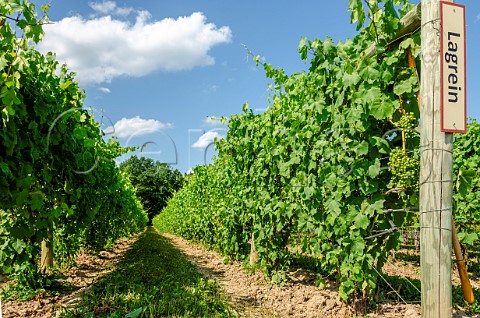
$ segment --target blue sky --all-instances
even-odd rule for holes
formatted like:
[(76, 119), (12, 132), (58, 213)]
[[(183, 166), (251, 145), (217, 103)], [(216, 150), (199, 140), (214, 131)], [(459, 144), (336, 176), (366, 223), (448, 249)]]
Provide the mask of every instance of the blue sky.
[[(351, 38), (356, 34), (355, 27), (349, 23), (348, 1), (325, 1), (311, 0), (289, 1), (177, 0), (173, 1), (155, 0), (142, 1), (124, 0), (118, 1), (48, 0), (51, 4), (49, 15), (54, 24), (45, 26), (46, 36), (38, 48), (42, 51), (55, 51), (60, 62), (66, 62), (70, 70), (76, 72), (80, 85), (86, 92), (85, 107), (92, 107), (98, 121), (102, 121), (106, 133), (113, 132), (123, 145), (147, 145), (139, 154), (167, 163), (184, 173), (196, 165), (211, 162), (213, 151), (212, 138), (226, 135), (226, 126), (210, 120), (210, 116), (219, 117), (241, 112), (242, 106), (247, 101), (254, 112), (262, 113), (268, 105), (268, 82), (263, 71), (248, 57), (245, 47), (275, 67), (281, 67), (289, 74), (307, 68), (297, 53), (297, 47), (302, 35), (309, 39), (331, 37), (336, 41)], [(468, 116), (480, 119), (480, 93), (475, 84), (479, 82), (480, 4), (479, 0), (464, 0), (456, 2), (466, 6), (467, 30), (467, 88)], [(37, 5), (48, 1), (36, 0)]]

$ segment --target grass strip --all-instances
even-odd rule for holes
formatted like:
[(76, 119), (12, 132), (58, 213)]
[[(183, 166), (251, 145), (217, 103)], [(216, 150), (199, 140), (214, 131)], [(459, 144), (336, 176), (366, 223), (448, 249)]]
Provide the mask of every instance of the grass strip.
[(64, 311), (60, 317), (123, 317), (127, 318), (144, 317), (235, 317), (239, 315), (228, 303), (228, 298), (221, 293), (220, 287), (215, 280), (207, 279), (199, 273), (180, 251), (173, 247), (169, 241), (155, 231), (152, 227), (148, 227), (126, 253), (116, 269), (94, 284), (90, 292), (84, 295), (83, 299), (76, 307)]

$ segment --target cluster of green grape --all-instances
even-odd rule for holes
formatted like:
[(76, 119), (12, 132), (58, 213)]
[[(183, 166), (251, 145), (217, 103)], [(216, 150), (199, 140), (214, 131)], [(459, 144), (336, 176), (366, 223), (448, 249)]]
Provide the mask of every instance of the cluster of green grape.
[(418, 121), (413, 112), (410, 112), (405, 114), (401, 117), (397, 123), (398, 127), (401, 128), (405, 129), (405, 138), (408, 139), (412, 138), (416, 136), (414, 129), (418, 127)]
[(400, 148), (397, 148), (392, 150), (390, 154), (389, 163), (390, 170), (392, 177), (390, 182), (390, 186), (400, 188), (406, 189), (411, 187), (418, 182), (419, 161), (409, 156), (406, 151)]

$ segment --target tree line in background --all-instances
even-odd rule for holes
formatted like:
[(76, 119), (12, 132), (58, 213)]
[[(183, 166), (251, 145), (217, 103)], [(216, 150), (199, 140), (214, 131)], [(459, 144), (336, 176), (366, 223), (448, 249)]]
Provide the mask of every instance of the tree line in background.
[(178, 170), (174, 170), (167, 164), (158, 162), (150, 158), (133, 156), (122, 162), (119, 167), (121, 171), (125, 172), (129, 177), (130, 182), (135, 186), (136, 194), (148, 215), (150, 226), (154, 217), (162, 211), (173, 194), (183, 186), (183, 176)]

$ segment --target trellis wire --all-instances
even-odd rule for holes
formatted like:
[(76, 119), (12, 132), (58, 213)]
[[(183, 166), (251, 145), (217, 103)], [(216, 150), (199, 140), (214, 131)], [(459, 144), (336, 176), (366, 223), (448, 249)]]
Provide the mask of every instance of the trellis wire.
[(376, 268), (369, 262), (367, 262), (375, 271), (383, 280), (394, 292), (403, 302), (403, 303), (407, 305), (407, 303), (401, 296), (390, 284)]

